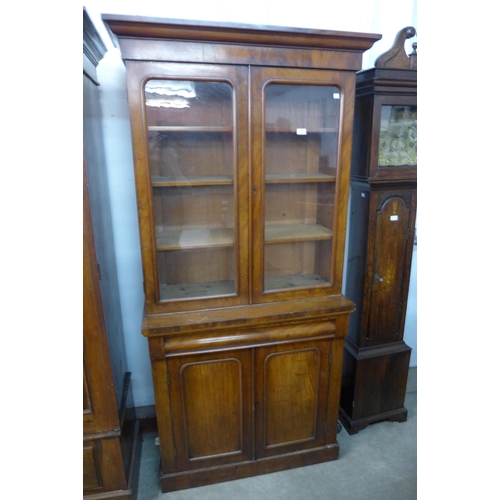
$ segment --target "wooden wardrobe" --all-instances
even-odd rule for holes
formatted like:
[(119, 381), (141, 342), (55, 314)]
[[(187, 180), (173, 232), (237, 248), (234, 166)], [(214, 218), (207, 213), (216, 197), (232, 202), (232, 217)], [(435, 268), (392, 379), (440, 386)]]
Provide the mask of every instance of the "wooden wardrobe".
[(106, 52), (106, 48), (85, 9), (83, 13), (83, 258), (83, 496), (89, 500), (113, 499), (128, 500), (135, 498), (140, 448), (140, 424), (134, 417), (134, 408), (127, 365), (121, 316), (105, 163), (96, 67)]

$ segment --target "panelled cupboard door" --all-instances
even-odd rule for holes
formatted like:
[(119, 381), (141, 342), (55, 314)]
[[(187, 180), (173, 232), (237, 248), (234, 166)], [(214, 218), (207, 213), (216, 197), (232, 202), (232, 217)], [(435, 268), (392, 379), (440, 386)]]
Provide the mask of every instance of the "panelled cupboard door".
[(252, 182), (253, 301), (257, 303), (319, 296), (340, 293), (347, 198), (351, 147), (352, 107), (354, 92), (354, 76), (344, 72), (323, 70), (288, 68), (251, 68)]
[(252, 460), (254, 453), (257, 459), (326, 445), (326, 425), (330, 368), (331, 339), (324, 339), (216, 353), (197, 354), (167, 358), (172, 414), (173, 437), (178, 471), (195, 469)]
[(262, 347), (256, 350), (256, 457), (261, 458), (324, 445), (326, 437), (326, 423), (329, 370), (329, 357), (331, 349), (331, 340), (321, 340), (276, 346)]
[(247, 69), (236, 66), (127, 61), (128, 83), (140, 225), (146, 299), (147, 314), (248, 304), (248, 142)]
[(252, 459), (252, 351), (247, 349), (220, 353), (200, 354), (169, 358), (167, 362), (170, 384), (173, 418), (173, 430), (177, 461), (177, 470), (186, 470), (233, 463)]

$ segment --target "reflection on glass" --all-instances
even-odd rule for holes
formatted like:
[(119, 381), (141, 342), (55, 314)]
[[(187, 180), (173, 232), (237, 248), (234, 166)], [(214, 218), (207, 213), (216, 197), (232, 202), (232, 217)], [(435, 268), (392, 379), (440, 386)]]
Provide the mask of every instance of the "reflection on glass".
[(383, 167), (417, 165), (417, 110), (416, 106), (395, 106), (382, 106), (381, 111), (378, 164)]
[(149, 144), (149, 157), (157, 256), (156, 260), (161, 300), (184, 299), (225, 295), (235, 293), (234, 218), (234, 182), (233, 91), (228, 83), (205, 81), (151, 80), (145, 84), (145, 97)]
[(330, 284), (331, 268), (335, 182), (338, 152), (338, 139), (341, 95), (339, 88), (332, 86), (270, 84), (265, 91), (265, 249), (264, 290), (312, 287)]

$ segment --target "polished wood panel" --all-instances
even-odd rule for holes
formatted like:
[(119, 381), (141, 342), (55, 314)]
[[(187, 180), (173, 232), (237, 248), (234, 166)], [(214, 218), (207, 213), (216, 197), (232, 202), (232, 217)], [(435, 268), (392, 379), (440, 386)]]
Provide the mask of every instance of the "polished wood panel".
[[(225, 331), (229, 328), (233, 329), (235, 338), (239, 333), (238, 329), (253, 327), (268, 327), (274, 332), (274, 327), (280, 327), (286, 324), (292, 324), (304, 335), (310, 330), (308, 325), (303, 321), (324, 320), (329, 320), (331, 325), (337, 321), (337, 315), (348, 314), (353, 311), (353, 303), (343, 295), (322, 297), (304, 300), (295, 300), (256, 305), (250, 308), (245, 306), (230, 308), (223, 310), (217, 309), (187, 312), (158, 316), (147, 316), (143, 317), (142, 330), (143, 334), (148, 337), (153, 337), (168, 334), (180, 335), (197, 333), (210, 330), (215, 332)], [(212, 335), (211, 338), (217, 339), (217, 335)]]
[(163, 492), (175, 491), (188, 488), (201, 486), (248, 477), (316, 464), (338, 459), (339, 455), (339, 447), (336, 443), (332, 445), (300, 450), (295, 452), (287, 453), (257, 460), (248, 461), (234, 464), (230, 463), (219, 467), (210, 467), (189, 471), (189, 475), (183, 472), (162, 475), (159, 480)]
[[(184, 418), (184, 427), (186, 432), (190, 460), (219, 454), (236, 453), (240, 451), (243, 433), (241, 409), (242, 405), (242, 367), (239, 359), (231, 358), (223, 361), (211, 361), (207, 363), (198, 360), (181, 368), (179, 375), (181, 379), (181, 398), (183, 402)], [(211, 441), (215, 436), (219, 436), (216, 441)]]
[(416, 214), (416, 189), (395, 189), (385, 188), (381, 185), (372, 186), (358, 182), (353, 184), (351, 204), (352, 214), (351, 232), (353, 244), (350, 251), (349, 264), (349, 273), (354, 278), (346, 283), (346, 294), (352, 298), (358, 306), (351, 318), (349, 337), (360, 347), (366, 347), (402, 339), (406, 312), (406, 297), (408, 293)]
[(393, 196), (386, 199), (382, 207), (376, 212), (375, 233), (375, 250), (372, 270), (373, 276), (370, 297), (367, 338), (380, 341), (392, 341), (400, 338), (402, 334), (400, 330), (402, 303), (402, 292), (406, 255), (408, 249), (406, 243), (410, 232), (409, 221), (409, 207), (402, 198)]
[(228, 353), (210, 354), (182, 357), (172, 357), (168, 362), (168, 374), (172, 393), (174, 445), (177, 452), (177, 466), (183, 469), (197, 468), (251, 459), (252, 455), (251, 435), (247, 432), (251, 425), (251, 380), (252, 374), (250, 350), (238, 350)]
[(157, 423), (160, 446), (161, 468), (162, 474), (166, 474), (177, 470), (176, 461), (176, 450), (174, 443), (172, 412), (171, 393), (169, 381), (169, 377), (165, 360), (163, 344), (163, 337), (148, 338), (149, 351), (152, 362), (153, 388), (154, 386)]
[(89, 491), (101, 489), (103, 485), (100, 471), (99, 456), (100, 454), (99, 443), (89, 442), (91, 443), (84, 443), (83, 450), (83, 485), (84, 491)]
[(85, 371), (85, 363), (83, 366), (83, 413), (91, 413), (92, 409), (91, 404), (87, 378)]
[(84, 433), (91, 433), (102, 432), (119, 427), (118, 418), (118, 411), (111, 367), (109, 345), (107, 341), (107, 334), (102, 302), (102, 297), (95, 248), (93, 226), (91, 216), (86, 164), (85, 159), (83, 172), (84, 176), (83, 203), (84, 208), (83, 229), (83, 337), (84, 363), (84, 384), (87, 388), (86, 401), (84, 408)]
[[(327, 393), (330, 349), (331, 340), (288, 344), (282, 346), (262, 347), (256, 351), (257, 419), (256, 451), (258, 457), (270, 456), (279, 453), (323, 445), (325, 441), (326, 411), (326, 398), (322, 396)], [(282, 376), (288, 374), (287, 378)]]
[(310, 68), (337, 69), (350, 71), (361, 67), (362, 57), (358, 52), (344, 52), (340, 50), (320, 50), (284, 47), (265, 47), (241, 45), (226, 45), (214, 43), (203, 43), (191, 41), (188, 48), (187, 43), (168, 40), (144, 40), (129, 38), (120, 38), (120, 47), (123, 58), (128, 61), (144, 60), (153, 61), (161, 61), (167, 59), (173, 62), (191, 62), (202, 61), (216, 65), (225, 64), (255, 65), (274, 67)]
[(404, 422), (407, 418), (407, 411), (404, 405), (411, 349), (402, 341), (374, 349), (361, 350), (347, 339), (343, 362), (343, 375), (341, 397), (341, 419), (350, 434), (355, 434), (372, 423), (386, 420)]
[[(316, 412), (318, 400), (319, 362), (320, 355), (317, 348), (296, 352), (278, 353), (274, 352), (267, 357), (264, 362), (265, 386), (263, 392), (263, 409), (265, 425), (264, 441), (266, 448), (313, 439), (316, 433)], [(283, 378), (279, 377), (284, 373), (294, 373), (294, 377)]]

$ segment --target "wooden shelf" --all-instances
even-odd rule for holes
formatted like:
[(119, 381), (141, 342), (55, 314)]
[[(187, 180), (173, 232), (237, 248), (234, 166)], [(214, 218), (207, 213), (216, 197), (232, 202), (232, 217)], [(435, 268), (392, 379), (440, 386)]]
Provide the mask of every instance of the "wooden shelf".
[(235, 284), (234, 280), (228, 280), (224, 281), (219, 281), (199, 283), (190, 283), (171, 285), (160, 285), (160, 300), (184, 299), (204, 297), (227, 295), (234, 294), (235, 292)]
[(167, 229), (163, 228), (163, 230), (156, 228), (156, 250), (185, 250), (195, 248), (205, 248), (228, 247), (233, 246), (234, 240), (234, 231), (232, 228), (212, 229)]
[(153, 187), (185, 186), (187, 187), (192, 186), (198, 186), (229, 185), (233, 185), (233, 176), (225, 175), (218, 175), (208, 176), (191, 176), (187, 177), (181, 176), (152, 176), (151, 181)]
[[(186, 186), (221, 185), (232, 185), (234, 181), (233, 176), (227, 175), (201, 175), (199, 176), (191, 176), (187, 177), (181, 176), (152, 176), (151, 180), (153, 187)], [(335, 182), (336, 177), (334, 176), (322, 173), (288, 173), (286, 174), (269, 174), (265, 176), (265, 182), (269, 184), (290, 183), (322, 183)]]
[(332, 231), (319, 224), (282, 224), (278, 225), (266, 225), (265, 230), (265, 243), (268, 244), (292, 242), (305, 241), (311, 241), (328, 240), (332, 238)]
[(264, 282), (265, 291), (291, 288), (312, 287), (325, 286), (331, 284), (316, 274), (292, 274), (294, 275), (274, 276), (266, 276)]
[[(174, 250), (199, 248), (228, 247), (232, 246), (234, 242), (234, 230), (231, 228), (218, 228), (216, 229), (169, 229), (157, 230), (157, 250)], [(315, 241), (328, 240), (332, 238), (332, 231), (319, 224), (281, 224), (279, 225), (269, 225), (265, 227), (265, 243), (269, 244), (302, 241)]]
[(327, 182), (334, 182), (337, 177), (330, 175), (322, 173), (287, 173), (285, 174), (267, 174), (265, 177), (265, 182), (269, 184), (278, 183), (304, 183)]
[(211, 132), (209, 133), (218, 132), (229, 132), (233, 131), (232, 126), (148, 126), (148, 131), (151, 132)]

